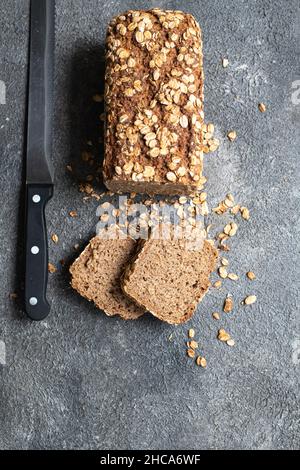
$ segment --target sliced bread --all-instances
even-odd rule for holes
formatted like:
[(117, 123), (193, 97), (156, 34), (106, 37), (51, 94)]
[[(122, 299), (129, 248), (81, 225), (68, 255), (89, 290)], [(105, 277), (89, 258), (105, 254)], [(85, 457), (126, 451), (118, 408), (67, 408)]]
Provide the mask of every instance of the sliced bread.
[(132, 320), (139, 318), (146, 310), (137, 305), (124, 295), (120, 286), (120, 277), (122, 274), (125, 266), (129, 261), (136, 247), (136, 242), (130, 238), (118, 238), (104, 237), (98, 235), (92, 239), (88, 245), (79, 257), (73, 264), (70, 269), (71, 277), (72, 275), (71, 285), (77, 292), (89, 301), (93, 301), (95, 305), (109, 316), (120, 315), (123, 319)]
[(217, 250), (212, 244), (205, 240), (200, 250), (191, 250), (183, 240), (175, 240), (151, 239), (141, 244), (141, 248), (130, 265), (126, 268), (122, 281), (123, 292), (148, 311), (161, 320), (171, 324), (180, 324), (189, 320), (194, 313), (198, 302), (204, 297), (210, 285), (209, 279), (211, 272), (215, 270), (218, 254)]

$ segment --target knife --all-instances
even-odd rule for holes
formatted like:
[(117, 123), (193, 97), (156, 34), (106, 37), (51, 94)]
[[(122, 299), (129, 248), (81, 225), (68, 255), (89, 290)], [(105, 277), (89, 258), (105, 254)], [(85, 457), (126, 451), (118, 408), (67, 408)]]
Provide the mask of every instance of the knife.
[(27, 136), (26, 163), (26, 240), (25, 247), (26, 251), (25, 280), (25, 309), (27, 314), (32, 320), (39, 321), (47, 317), (50, 311), (50, 305), (46, 297), (48, 277), (48, 252), (47, 233), (45, 215), (45, 207), (53, 195), (53, 172), (50, 161), (51, 155), (52, 107), (52, 94), (54, 59), (55, 15), (55, 0), (31, 0), (30, 9), (30, 29), (28, 99)]

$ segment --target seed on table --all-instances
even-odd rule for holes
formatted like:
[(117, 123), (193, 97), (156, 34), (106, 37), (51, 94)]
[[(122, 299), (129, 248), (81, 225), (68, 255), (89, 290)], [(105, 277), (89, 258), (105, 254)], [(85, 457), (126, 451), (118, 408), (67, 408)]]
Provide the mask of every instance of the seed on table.
[(225, 331), (224, 329), (220, 329), (218, 333), (218, 339), (222, 342), (226, 342), (231, 339), (230, 334)]
[(206, 368), (207, 366), (207, 362), (205, 358), (200, 356), (198, 356), (196, 360), (196, 364), (199, 366), (203, 368)]
[(246, 297), (244, 301), (245, 304), (248, 305), (254, 304), (256, 302), (257, 298), (255, 295), (251, 295), (247, 297)]
[(232, 130), (233, 131), (229, 131), (227, 135), (228, 139), (232, 142), (236, 140), (237, 136), (237, 135), (236, 131)]
[(58, 270), (57, 269), (52, 263), (48, 263), (48, 269), (49, 273), (53, 274), (54, 273)]
[(57, 244), (59, 240), (58, 236), (56, 234), (52, 234), (51, 238), (54, 243)]
[(229, 273), (227, 277), (231, 280), (234, 281), (238, 280), (239, 278), (239, 276), (237, 274), (233, 273)]
[(259, 103), (258, 106), (260, 112), (262, 112), (262, 113), (266, 111), (266, 105), (263, 103)]
[(255, 280), (256, 278), (256, 276), (254, 272), (250, 271), (248, 272), (246, 273), (248, 274), (246, 274), (249, 280)]
[(193, 358), (195, 357), (195, 351), (192, 349), (188, 349), (187, 352), (188, 357)]
[(225, 266), (221, 266), (219, 269), (219, 276), (224, 279), (227, 277), (227, 271)]
[(226, 313), (230, 313), (233, 309), (234, 305), (233, 298), (231, 296), (227, 296), (227, 298), (225, 300), (223, 310)]
[(194, 339), (195, 334), (195, 330), (191, 328), (192, 329), (189, 329), (188, 333), (188, 337), (192, 339), (193, 337)]

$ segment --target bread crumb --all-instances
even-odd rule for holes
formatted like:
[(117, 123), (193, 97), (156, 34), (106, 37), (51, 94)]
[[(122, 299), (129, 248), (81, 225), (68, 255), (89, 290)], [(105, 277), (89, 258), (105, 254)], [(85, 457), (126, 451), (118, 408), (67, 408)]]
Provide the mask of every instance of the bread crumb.
[(237, 135), (236, 131), (232, 130), (233, 131), (229, 131), (227, 135), (228, 139), (232, 142), (236, 140), (237, 136)]
[(227, 345), (231, 347), (233, 347), (235, 345), (235, 341), (232, 339), (230, 339), (226, 341)]
[(212, 315), (212, 317), (216, 320), (220, 320), (220, 314), (218, 312), (214, 312)]
[(227, 58), (223, 58), (222, 60), (222, 64), (223, 68), (227, 68), (229, 64), (229, 60)]
[(58, 243), (59, 239), (57, 235), (58, 234), (52, 234), (51, 237), (52, 241), (56, 244)]
[(75, 218), (79, 216), (78, 215), (77, 211), (73, 210), (74, 211), (70, 211), (69, 214), (71, 218)]
[(222, 282), (223, 281), (219, 280), (215, 282), (213, 286), (218, 289), (222, 286)]
[(248, 272), (246, 273), (248, 274), (246, 274), (249, 280), (255, 280), (256, 278), (256, 276), (254, 272), (250, 271)]
[(56, 272), (57, 270), (57, 269), (52, 263), (48, 263), (48, 272), (52, 274)]
[(233, 309), (234, 305), (233, 298), (231, 296), (227, 296), (227, 298), (225, 300), (223, 310), (226, 313), (230, 313)]
[(225, 331), (224, 329), (220, 329), (218, 333), (218, 339), (222, 342), (226, 342), (230, 340), (231, 339), (230, 334)]

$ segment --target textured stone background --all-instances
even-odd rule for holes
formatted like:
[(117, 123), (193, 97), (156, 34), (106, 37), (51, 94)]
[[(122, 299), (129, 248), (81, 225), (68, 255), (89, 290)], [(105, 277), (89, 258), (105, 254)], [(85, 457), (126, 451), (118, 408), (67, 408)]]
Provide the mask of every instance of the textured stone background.
[[(233, 270), (242, 276), (238, 283), (227, 281), (221, 291), (211, 291), (199, 307), (199, 311), (190, 324), (197, 330), (201, 349), (209, 363), (207, 371), (195, 367), (185, 356), (184, 340), (188, 326), (170, 327), (147, 315), (136, 323), (125, 323), (118, 319), (109, 319), (71, 291), (66, 269), (50, 277), (49, 296), (53, 304), (51, 317), (39, 324), (33, 324), (22, 314), (20, 282), (22, 275), (21, 187), (22, 177), (28, 30), (28, 0), (13, 0), (0, 3), (0, 78), (6, 85), (6, 105), (0, 105), (0, 185), (2, 202), (0, 208), (0, 376), (0, 448), (5, 449), (51, 449), (55, 448), (120, 449), (299, 448), (299, 388), (300, 356), (298, 243), (299, 223), (299, 137), (300, 105), (292, 103), (292, 83), (299, 79), (299, 4), (297, 0), (155, 1), (57, 0), (56, 97), (55, 101), (54, 160), (56, 175), (55, 196), (48, 209), (48, 233), (56, 232), (61, 240), (58, 246), (50, 245), (51, 262), (57, 264), (61, 258), (73, 260), (75, 243), (83, 245), (95, 228), (97, 200), (83, 202), (76, 179), (65, 171), (66, 164), (76, 162), (87, 141), (98, 134), (97, 109), (91, 100), (92, 94), (103, 86), (103, 42), (107, 23), (112, 16), (128, 8), (160, 7), (184, 9), (194, 14), (203, 28), (206, 78), (206, 119), (215, 123), (222, 144), (218, 153), (207, 156), (206, 167), (211, 207), (230, 191), (251, 210), (251, 222), (242, 222), (229, 257)], [(210, 313), (221, 309), (224, 298), (229, 291), (236, 299), (235, 312), (216, 323)], [(217, 327), (226, 327), (236, 340), (236, 347), (230, 348), (216, 340)], [(257, 294), (258, 303), (246, 309), (239, 302), (249, 293)], [(233, 145), (227, 141), (226, 132), (231, 128), (237, 129), (238, 139)], [(249, 268), (257, 274), (257, 281), (251, 284), (244, 277)], [(268, 105), (268, 113), (260, 114), (256, 106), (261, 100)], [(230, 65), (226, 70), (221, 67), (221, 57), (229, 57)], [(79, 219), (69, 219), (68, 212), (77, 209)], [(11, 292), (18, 292), (19, 300), (9, 299)], [(220, 226), (226, 222), (215, 217), (212, 221)]]

